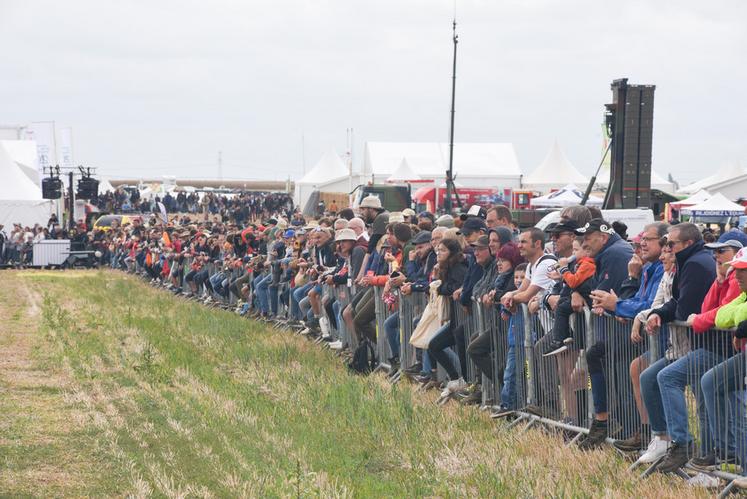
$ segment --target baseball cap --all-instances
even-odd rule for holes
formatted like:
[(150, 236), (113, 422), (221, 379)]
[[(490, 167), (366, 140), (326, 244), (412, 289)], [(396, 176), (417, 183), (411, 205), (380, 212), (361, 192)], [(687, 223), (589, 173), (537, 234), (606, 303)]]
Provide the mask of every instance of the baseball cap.
[(476, 216), (485, 219), (487, 215), (487, 210), (483, 207), (479, 205), (472, 205), (467, 212), (460, 215), (460, 219), (464, 221), (468, 218), (472, 216)]
[(483, 236), (479, 236), (475, 242), (471, 244), (472, 247), (479, 248), (484, 248), (489, 247), (489, 241), (490, 243), (489, 236), (487, 235), (481, 235)]
[(719, 238), (717, 242), (705, 244), (705, 247), (712, 249), (718, 249), (726, 247), (731, 247), (738, 249), (747, 246), (747, 234), (737, 230), (731, 230), (723, 233)]
[(403, 216), (410, 217), (411, 217), (417, 214), (416, 213), (413, 209), (409, 208), (407, 208), (402, 211)]
[[(580, 227), (574, 230), (575, 234), (579, 235), (583, 235), (588, 234), (595, 232), (600, 232), (608, 234), (615, 234), (615, 232), (611, 225), (611, 224), (600, 218), (595, 218), (589, 222), (584, 225), (584, 227)], [(562, 224), (558, 224), (555, 228), (557, 231), (557, 227)]]
[(566, 220), (566, 221), (553, 224), (546, 229), (546, 232), (551, 233), (571, 232), (575, 232), (580, 228), (577, 222), (573, 220)]
[(287, 239), (295, 237), (295, 232), (293, 229), (289, 229), (285, 231), (283, 237)]
[(487, 227), (484, 219), (476, 216), (471, 216), (464, 221), (460, 231), (466, 236), (479, 231), (486, 231)]
[(417, 233), (413, 238), (411, 242), (416, 245), (430, 243), (432, 234), (430, 231), (423, 230)]
[(747, 248), (741, 248), (736, 254), (734, 258), (730, 261), (725, 264), (737, 269), (747, 269)]
[(436, 220), (434, 214), (428, 211), (424, 211), (418, 214), (418, 218), (428, 218), (432, 220), (430, 221), (434, 221)]

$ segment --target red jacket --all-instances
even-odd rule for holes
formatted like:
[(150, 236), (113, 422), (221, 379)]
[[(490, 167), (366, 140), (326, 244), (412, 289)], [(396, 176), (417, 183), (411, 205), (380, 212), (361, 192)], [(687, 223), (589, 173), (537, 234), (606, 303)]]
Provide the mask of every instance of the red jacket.
[(711, 329), (715, 326), (715, 320), (718, 309), (722, 306), (730, 302), (740, 295), (741, 291), (735, 277), (735, 273), (733, 270), (728, 272), (727, 277), (721, 284), (718, 280), (714, 280), (705, 298), (701, 308), (701, 313), (696, 315), (693, 324), (693, 330), (697, 333), (702, 333)]

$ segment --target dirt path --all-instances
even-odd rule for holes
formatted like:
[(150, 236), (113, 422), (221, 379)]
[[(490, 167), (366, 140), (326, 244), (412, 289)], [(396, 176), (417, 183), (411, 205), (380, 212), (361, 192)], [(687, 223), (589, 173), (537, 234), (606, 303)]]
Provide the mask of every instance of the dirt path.
[(31, 495), (39, 496), (75, 494), (81, 492), (87, 480), (95, 471), (95, 463), (91, 462), (91, 457), (81, 452), (81, 434), (86, 432), (85, 418), (66, 397), (72, 387), (72, 382), (60, 365), (51, 361), (39, 332), (41, 320), (40, 296), (32, 289), (27, 278), (16, 272), (2, 272), (3, 284), (0, 288), (0, 369), (0, 496)]

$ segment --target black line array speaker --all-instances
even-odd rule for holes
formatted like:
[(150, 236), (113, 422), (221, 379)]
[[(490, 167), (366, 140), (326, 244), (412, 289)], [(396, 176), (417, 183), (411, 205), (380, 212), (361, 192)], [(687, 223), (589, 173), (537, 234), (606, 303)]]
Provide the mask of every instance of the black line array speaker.
[(76, 198), (89, 200), (97, 198), (98, 192), (98, 187), (99, 181), (91, 177), (83, 177), (78, 180)]
[(606, 121), (612, 141), (611, 152), (610, 181), (604, 203), (604, 209), (649, 207), (651, 200), (651, 168), (653, 125), (654, 85), (629, 85), (626, 78), (612, 82), (613, 102), (606, 105)]
[(43, 199), (59, 199), (62, 194), (62, 182), (59, 177), (48, 177), (42, 179), (42, 189)]

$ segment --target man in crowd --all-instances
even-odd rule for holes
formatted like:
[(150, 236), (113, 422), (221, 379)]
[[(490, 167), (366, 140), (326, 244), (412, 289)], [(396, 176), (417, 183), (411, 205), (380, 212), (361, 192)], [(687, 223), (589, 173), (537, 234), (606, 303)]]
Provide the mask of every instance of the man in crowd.
[[(705, 333), (711, 336), (702, 349), (697, 346), (703, 344), (699, 338), (690, 337), (692, 351), (670, 364), (665, 358), (653, 364), (641, 374), (641, 391), (650, 420), (652, 432), (656, 435), (670, 435), (671, 445), (664, 439), (658, 439), (654, 451), (659, 455), (667, 455), (657, 468), (660, 472), (674, 472), (685, 464), (693, 453), (693, 438), (689, 431), (688, 413), (684, 390), (686, 386), (693, 385), (695, 393), (700, 393), (700, 377), (709, 369), (723, 360), (719, 352), (720, 343), (718, 333)], [(676, 270), (671, 299), (662, 306), (649, 314), (646, 327), (649, 332), (658, 331), (661, 326), (675, 320), (686, 321), (690, 314), (698, 313), (710, 286), (716, 277), (715, 261), (704, 245), (701, 232), (694, 223), (681, 223), (670, 228), (667, 245), (676, 255)], [(704, 444), (710, 442), (702, 398), (699, 397), (698, 412), (702, 430), (701, 440)]]

